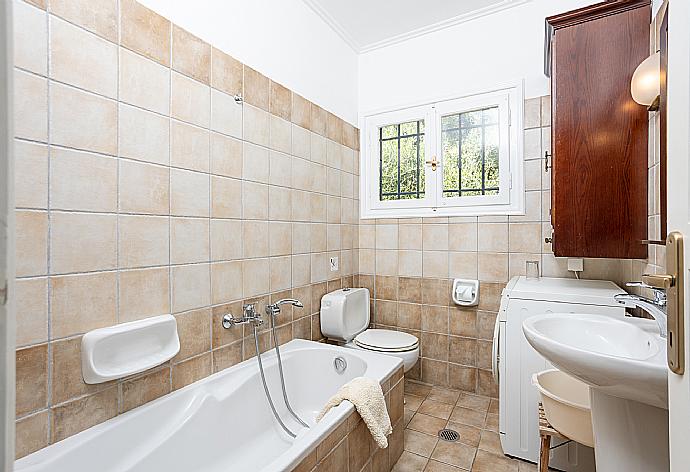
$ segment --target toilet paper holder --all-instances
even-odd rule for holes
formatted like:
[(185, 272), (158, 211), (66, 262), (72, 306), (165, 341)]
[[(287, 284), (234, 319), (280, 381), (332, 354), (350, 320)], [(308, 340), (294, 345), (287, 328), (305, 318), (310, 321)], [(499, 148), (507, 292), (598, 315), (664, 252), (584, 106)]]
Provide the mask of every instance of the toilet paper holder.
[(455, 304), (462, 306), (475, 306), (478, 304), (479, 294), (479, 280), (463, 279), (454, 279), (452, 289), (452, 298)]

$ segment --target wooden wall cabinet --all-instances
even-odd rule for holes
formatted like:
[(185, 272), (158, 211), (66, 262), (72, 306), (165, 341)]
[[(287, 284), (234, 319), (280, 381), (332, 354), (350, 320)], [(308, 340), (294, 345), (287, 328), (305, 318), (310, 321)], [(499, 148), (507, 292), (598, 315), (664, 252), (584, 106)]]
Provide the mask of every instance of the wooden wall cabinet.
[(556, 256), (572, 257), (625, 258), (646, 258), (648, 182), (648, 113), (645, 107), (634, 102), (630, 93), (631, 78), (635, 69), (649, 54), (651, 7), (649, 0), (604, 2), (546, 19), (546, 72), (552, 78), (552, 198), (553, 251)]

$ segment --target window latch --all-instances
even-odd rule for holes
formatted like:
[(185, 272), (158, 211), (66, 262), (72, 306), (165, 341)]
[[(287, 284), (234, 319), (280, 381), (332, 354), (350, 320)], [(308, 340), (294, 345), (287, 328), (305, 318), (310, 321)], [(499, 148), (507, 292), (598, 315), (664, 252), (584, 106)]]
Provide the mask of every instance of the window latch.
[(425, 164), (431, 165), (432, 172), (437, 170), (438, 162), (435, 156), (434, 158), (433, 156), (432, 160), (428, 161), (424, 161), (427, 163)]

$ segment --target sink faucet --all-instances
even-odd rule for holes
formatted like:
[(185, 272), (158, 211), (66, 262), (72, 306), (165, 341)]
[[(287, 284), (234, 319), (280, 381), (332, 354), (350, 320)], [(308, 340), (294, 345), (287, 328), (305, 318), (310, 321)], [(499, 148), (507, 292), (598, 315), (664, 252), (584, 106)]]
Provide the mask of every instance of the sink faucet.
[(625, 293), (615, 295), (614, 299), (620, 303), (629, 307), (639, 307), (653, 317), (658, 324), (661, 337), (666, 339), (667, 335), (667, 298), (665, 290), (650, 286), (643, 282), (633, 282), (625, 284), (628, 287), (639, 287), (649, 289), (653, 292), (653, 299), (638, 295)]
[(301, 308), (303, 307), (303, 303), (299, 301), (300, 300), (289, 298), (279, 300), (272, 304), (266, 305), (266, 314), (270, 316), (276, 316), (281, 312), (280, 306), (284, 304), (289, 304), (296, 307)]

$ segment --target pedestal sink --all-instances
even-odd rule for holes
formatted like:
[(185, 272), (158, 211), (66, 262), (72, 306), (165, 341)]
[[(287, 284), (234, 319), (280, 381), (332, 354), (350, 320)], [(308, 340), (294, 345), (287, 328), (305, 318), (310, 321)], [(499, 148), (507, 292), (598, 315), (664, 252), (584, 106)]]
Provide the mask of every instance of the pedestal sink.
[(668, 415), (666, 349), (665, 340), (660, 336), (657, 324), (651, 320), (632, 318), (614, 318), (600, 315), (582, 314), (555, 314), (532, 316), (522, 323), (525, 337), (535, 350), (559, 369), (590, 385), (597, 472), (668, 472)]

